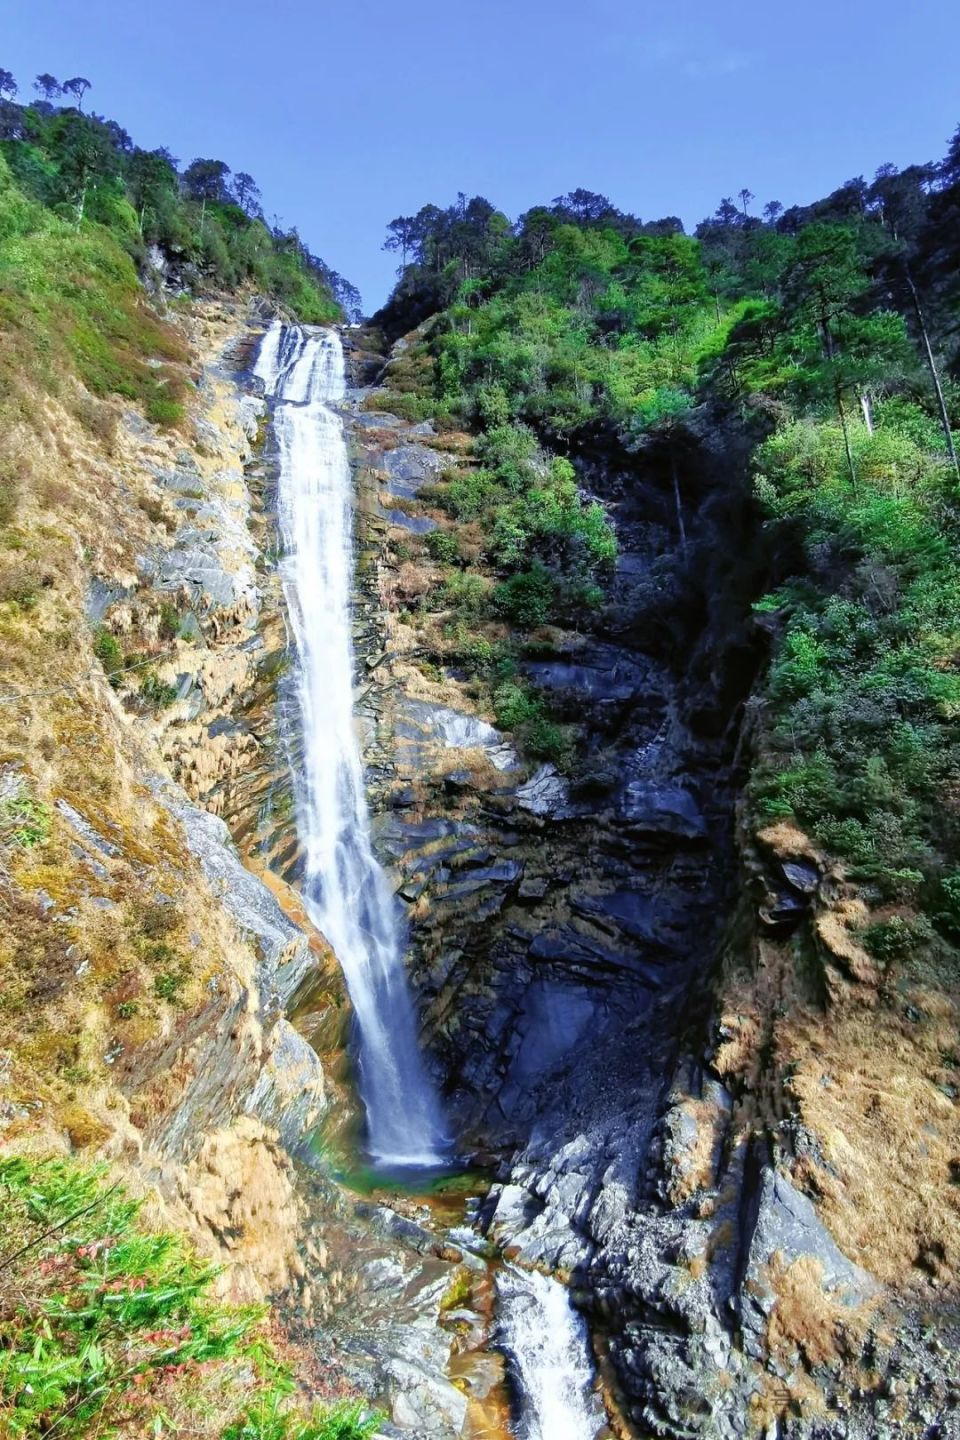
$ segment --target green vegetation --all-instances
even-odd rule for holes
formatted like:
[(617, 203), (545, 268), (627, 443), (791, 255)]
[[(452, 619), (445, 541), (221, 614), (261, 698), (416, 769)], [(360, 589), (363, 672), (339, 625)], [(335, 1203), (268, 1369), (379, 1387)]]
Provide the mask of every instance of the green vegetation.
[[(585, 501), (577, 486), (573, 465), (563, 457), (548, 458), (528, 426), (503, 423), (481, 432), (476, 446), (481, 466), (456, 472), (430, 488), (429, 498), (458, 522), (478, 524), (486, 540), (485, 559), (504, 579), (492, 596), (493, 610), (523, 627), (531, 627), (553, 620), (572, 620), (600, 599), (595, 580), (608, 572), (616, 559), (616, 540), (600, 504)], [(461, 559), (461, 545), (455, 530), (429, 535), (426, 548), (433, 558), (451, 564)], [(461, 576), (456, 582), (462, 594), (470, 577)]]
[(124, 659), (121, 647), (115, 636), (105, 627), (99, 627), (95, 635), (94, 642), (94, 654), (100, 661), (111, 683), (115, 685), (119, 683), (119, 672), (123, 669)]
[(148, 669), (141, 680), (139, 690), (142, 700), (150, 707), (157, 710), (167, 707), (176, 700), (178, 691), (176, 685), (160, 680), (154, 671)]
[[(418, 417), (432, 405), (474, 431), (477, 464), (443, 477), (428, 498), (451, 516), (456, 552), (444, 532), (428, 544), (433, 558), (461, 568), (445, 581), (443, 598), (456, 604), (456, 647), (483, 641), (482, 620), (506, 621), (512, 638), (492, 643), (507, 652), (544, 623), (591, 625), (617, 547), (602, 508), (585, 498), (568, 459), (597, 440), (662, 488), (691, 584), (705, 555), (687, 544), (694, 508), (710, 498), (688, 472), (708, 433), (723, 437), (732, 456), (748, 453), (770, 591), (754, 606), (773, 646), (750, 792), (756, 824), (791, 816), (851, 869), (872, 901), (924, 912), (869, 933), (877, 956), (929, 942), (931, 924), (947, 939), (960, 934), (960, 887), (949, 864), (958, 851), (960, 668), (960, 472), (953, 429), (960, 404), (960, 130), (942, 164), (880, 169), (871, 184), (857, 178), (808, 208), (767, 204), (762, 219), (750, 213), (751, 193), (726, 201), (688, 237), (674, 217), (646, 224), (583, 189), (528, 211), (514, 224), (480, 196), (396, 219), (385, 242), (402, 260), (395, 294), (377, 319), (389, 339), (419, 323), (428, 366), (409, 350), (391, 368), (390, 387), (416, 389)], [(496, 718), (511, 729), (550, 723), (509, 677), (498, 687), (492, 665)], [(482, 595), (466, 562), (472, 548), (497, 583)]]
[(544, 699), (530, 687), (514, 676), (503, 680), (493, 692), (493, 704), (497, 723), (504, 729), (514, 731), (526, 752), (534, 757), (549, 760), (562, 769), (566, 769), (572, 761), (573, 738), (569, 728), (561, 726), (550, 719)]
[(212, 1273), (176, 1236), (149, 1232), (139, 1217), (139, 1204), (106, 1180), (104, 1171), (59, 1160), (40, 1161), (9, 1157), (0, 1160), (0, 1231), (4, 1235), (0, 1269), (0, 1426), (11, 1437), (111, 1435), (118, 1432), (157, 1435), (190, 1433), (232, 1440), (366, 1440), (378, 1426), (356, 1401), (306, 1411), (297, 1399), (292, 1370), (266, 1339), (261, 1308), (234, 1308), (209, 1298)]
[[(272, 297), (305, 322), (324, 323), (342, 319), (344, 305), (356, 311), (357, 291), (310, 253), (296, 233), (268, 227), (259, 208), (257, 187), (249, 175), (235, 174), (221, 161), (195, 160), (181, 173), (169, 151), (141, 151), (117, 122), (83, 112), (70, 102), (79, 94), (46, 75), (39, 100), (21, 105), (0, 97), (0, 400), (11, 417), (23, 412), (26, 381), (56, 394), (65, 374), (76, 374), (92, 396), (116, 395), (142, 403), (149, 419), (164, 426), (178, 423), (188, 388), (187, 355), (176, 333), (155, 315), (137, 278), (159, 259), (182, 289), (197, 293), (249, 286)], [(85, 413), (96, 423), (107, 423), (87, 403)], [(6, 95), (17, 93), (11, 76)], [(11, 501), (0, 500), (0, 517)], [(60, 108), (52, 100), (67, 97)]]
[(25, 850), (31, 850), (45, 843), (50, 837), (51, 817), (49, 808), (41, 802), (34, 800), (19, 787), (13, 794), (9, 794), (0, 799), (0, 844)]

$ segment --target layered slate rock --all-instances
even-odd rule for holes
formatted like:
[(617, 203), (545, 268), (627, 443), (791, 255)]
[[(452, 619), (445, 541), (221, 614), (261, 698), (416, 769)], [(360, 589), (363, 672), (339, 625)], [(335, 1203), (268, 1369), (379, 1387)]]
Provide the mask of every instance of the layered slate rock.
[[(621, 545), (606, 608), (590, 634), (543, 633), (519, 661), (525, 677), (550, 696), (551, 713), (582, 728), (580, 751), (571, 774), (518, 757), (518, 768), (454, 766), (442, 731), (421, 709), (457, 709), (444, 674), (437, 699), (392, 649), (382, 614), (386, 524), (428, 519), (430, 461), (406, 462), (411, 428), (393, 418), (384, 427), (358, 422), (367, 569), (360, 598), (371, 679), (362, 698), (377, 841), (411, 925), (411, 969), (435, 1073), (464, 1146), (495, 1167), (497, 1179), (480, 1217), (490, 1236), (519, 1262), (559, 1272), (604, 1340), (626, 1429), (671, 1440), (743, 1440), (768, 1413), (778, 1440), (905, 1440), (927, 1433), (947, 1392), (943, 1360), (926, 1354), (920, 1334), (899, 1336), (895, 1361), (917, 1377), (916, 1393), (854, 1394), (857, 1362), (874, 1363), (881, 1326), (874, 1283), (832, 1239), (819, 1217), (809, 1141), (782, 1125), (757, 1124), (757, 1095), (740, 1093), (716, 1058), (723, 1047), (746, 1046), (763, 1087), (765, 1034), (711, 1016), (718, 956), (728, 924), (737, 946), (791, 944), (833, 882), (804, 852), (778, 854), (751, 872), (743, 906), (733, 838), (740, 717), (759, 655), (725, 577), (725, 558), (745, 542), (734, 466), (707, 435), (684, 491), (700, 498), (687, 515), (687, 547), (679, 543), (666, 457), (626, 458), (606, 436), (576, 456), (584, 488), (608, 501)], [(828, 1335), (840, 1334), (836, 1354), (792, 1339), (795, 1320), (777, 1310), (799, 1287)], [(392, 484), (402, 485), (403, 509), (387, 518)], [(389, 481), (388, 451), (400, 451), (397, 482)], [(762, 1100), (787, 1113), (790, 1097), (777, 1093)]]

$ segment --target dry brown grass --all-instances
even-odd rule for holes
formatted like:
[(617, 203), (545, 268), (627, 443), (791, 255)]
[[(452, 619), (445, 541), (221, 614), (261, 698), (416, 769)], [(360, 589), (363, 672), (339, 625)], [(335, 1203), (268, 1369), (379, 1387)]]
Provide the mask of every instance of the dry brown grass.
[(771, 1261), (767, 1282), (777, 1298), (769, 1317), (766, 1338), (770, 1355), (787, 1365), (793, 1362), (798, 1354), (809, 1369), (825, 1366), (833, 1368), (855, 1360), (861, 1352), (869, 1322), (872, 1306), (849, 1307), (839, 1296), (828, 1293), (823, 1286), (823, 1267), (813, 1256), (805, 1255), (788, 1264), (779, 1253)]
[[(832, 1012), (827, 1024), (817, 1013), (797, 1013), (778, 1028), (778, 1059), (791, 1070), (790, 1093), (802, 1120), (819, 1138), (827, 1167), (803, 1161), (800, 1175), (818, 1197), (820, 1211), (844, 1252), (891, 1285), (906, 1288), (953, 1285), (960, 1277), (960, 1190), (955, 1181), (955, 1163), (960, 1153), (960, 1107), (945, 1089), (960, 1087), (956, 1041), (960, 1011), (960, 994), (954, 989), (910, 989), (901, 1001), (871, 1009), (852, 1005), (841, 1013)], [(912, 1003), (919, 1020), (908, 1019), (902, 1002)]]
[[(122, 586), (133, 578), (133, 560), (160, 537), (138, 500), (156, 490), (144, 460), (172, 456), (183, 441), (155, 431), (144, 440), (116, 428), (114, 407), (78, 392), (65, 380), (59, 400), (36, 392), (13, 426), (0, 434), (0, 470), (17, 478), (16, 504), (0, 520), (0, 762), (13, 769), (50, 817), (49, 839), (33, 848), (12, 847), (0, 861), (0, 1049), (8, 1064), (9, 1129), (23, 1134), (52, 1127), (78, 1147), (101, 1144), (109, 1123), (102, 1100), (143, 1047), (205, 1001), (205, 980), (225, 968), (236, 940), (216, 907), (175, 823), (145, 788), (139, 771), (159, 763), (120, 706), (92, 653), (92, 633), (84, 612), (90, 572)], [(55, 807), (59, 798), (69, 803), (116, 852), (111, 858), (83, 842)], [(162, 936), (156, 933), (156, 896), (177, 896), (176, 917)]]
[(680, 1163), (676, 1164), (671, 1174), (668, 1191), (671, 1204), (681, 1205), (697, 1192), (711, 1187), (714, 1183), (719, 1144), (726, 1125), (726, 1112), (715, 1101), (687, 1096), (679, 1107), (695, 1121), (696, 1135), (693, 1145), (683, 1151)]

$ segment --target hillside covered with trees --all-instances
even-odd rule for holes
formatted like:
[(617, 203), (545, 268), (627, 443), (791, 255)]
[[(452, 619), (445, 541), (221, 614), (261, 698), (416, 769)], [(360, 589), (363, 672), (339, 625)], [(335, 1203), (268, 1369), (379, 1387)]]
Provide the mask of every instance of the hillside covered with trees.
[(9, 71), (0, 69), (0, 314), (5, 332), (0, 359), (10, 390), (17, 391), (18, 377), (37, 367), (49, 377), (74, 369), (93, 394), (115, 393), (146, 400), (152, 419), (171, 421), (180, 413), (182, 381), (174, 369), (149, 367), (148, 358), (181, 359), (174, 340), (163, 332), (142, 302), (138, 275), (189, 295), (251, 287), (307, 323), (330, 323), (358, 310), (359, 296), (353, 287), (309, 251), (295, 231), (268, 224), (260, 208), (258, 187), (249, 173), (232, 173), (223, 160), (198, 158), (183, 167), (166, 149), (141, 150), (118, 122), (82, 110), (91, 83), (80, 76), (61, 83), (48, 73), (36, 77), (34, 99), (17, 103), (18, 84)]
[[(957, 557), (960, 487), (955, 430), (960, 400), (960, 130), (943, 161), (851, 180), (823, 200), (804, 207), (767, 203), (760, 218), (746, 189), (687, 235), (676, 217), (646, 223), (583, 189), (527, 211), (515, 224), (480, 196), (392, 221), (386, 244), (400, 259), (397, 289), (376, 320), (390, 339), (422, 323), (424, 364), (382, 404), (413, 419), (436, 414), (451, 429), (465, 423), (478, 431), (479, 466), (438, 489), (452, 525), (430, 545), (449, 562), (448, 589), (472, 593), (474, 628), (499, 615), (520, 629), (576, 619), (603, 630), (603, 578), (615, 560), (616, 542), (600, 508), (580, 497), (570, 461), (609, 447), (673, 496), (675, 532), (683, 543), (691, 508), (710, 501), (697, 474), (697, 451), (718, 443), (746, 460), (760, 527), (755, 557), (726, 557), (730, 565), (758, 560), (767, 590), (755, 603), (757, 624), (770, 635), (770, 670), (759, 697), (750, 800), (758, 825), (790, 816), (851, 867), (889, 911), (867, 934), (868, 945), (881, 958), (960, 933), (957, 827), (960, 579)], [(499, 576), (486, 601), (480, 598), (457, 540), (479, 519), (488, 538), (483, 557)], [(697, 573), (716, 559), (689, 551), (691, 594)], [(541, 444), (555, 456), (548, 467), (536, 463)]]

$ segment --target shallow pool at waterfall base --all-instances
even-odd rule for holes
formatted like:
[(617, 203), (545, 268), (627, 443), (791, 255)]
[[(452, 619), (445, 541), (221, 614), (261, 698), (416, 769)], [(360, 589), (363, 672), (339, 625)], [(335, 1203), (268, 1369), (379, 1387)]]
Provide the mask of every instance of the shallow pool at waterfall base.
[(412, 1164), (407, 1160), (394, 1162), (372, 1158), (364, 1149), (362, 1136), (351, 1137), (341, 1134), (332, 1139), (319, 1130), (312, 1135), (303, 1159), (321, 1169), (345, 1188), (364, 1195), (390, 1190), (426, 1197), (449, 1197), (453, 1199), (485, 1193), (492, 1181), (492, 1172), (454, 1154), (443, 1163)]

